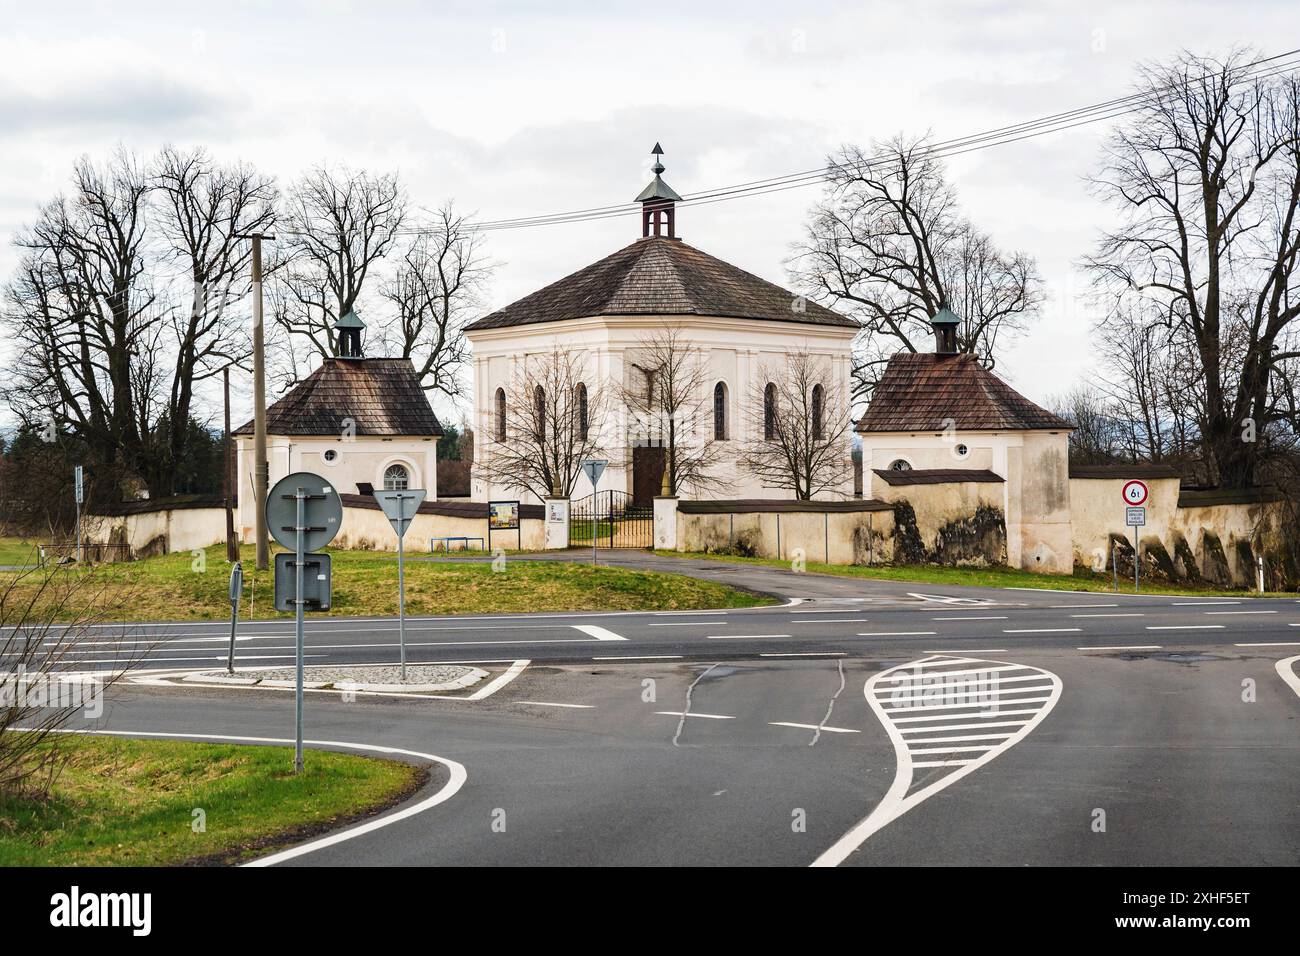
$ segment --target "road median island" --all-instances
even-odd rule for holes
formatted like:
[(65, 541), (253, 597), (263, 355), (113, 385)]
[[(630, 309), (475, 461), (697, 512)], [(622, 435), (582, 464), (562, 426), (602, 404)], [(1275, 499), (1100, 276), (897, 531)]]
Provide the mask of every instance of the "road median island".
[(324, 750), (310, 750), (303, 774), (294, 775), (292, 747), (127, 738), (76, 734), (42, 745), (53, 750), (55, 771), (37, 787), (28, 786), (17, 792), (0, 792), (0, 866), (157, 866), (236, 863), (370, 817), (408, 800), (431, 782), (431, 770), (400, 761)]
[[(394, 694), (399, 693), (423, 694), (448, 692), (468, 688), (488, 677), (488, 671), (481, 668), (458, 665), (408, 665), (406, 679), (402, 680), (400, 667), (395, 665), (363, 665), (343, 666), (309, 665), (304, 668), (304, 687), (308, 689)], [(181, 680), (203, 684), (223, 684), (254, 687), (289, 688), (296, 686), (294, 670), (290, 668), (243, 668), (233, 674), (223, 671), (204, 671), (185, 674)]]
[[(507, 559), (502, 562), (406, 562), (406, 611), (409, 616), (431, 616), (578, 611), (638, 611), (748, 608), (772, 603), (772, 598), (716, 582), (674, 573), (558, 560)], [(94, 575), (101, 585), (129, 595), (112, 617), (128, 615), (131, 622), (229, 620), (229, 567), (221, 547), (86, 569), (72, 568), (56, 571), (61, 576)], [(365, 551), (333, 551), (333, 603), (329, 615), (311, 614), (311, 621), (331, 617), (396, 616), (398, 609), (396, 553)], [(290, 612), (276, 612), (272, 606), (272, 572), (257, 572), (251, 546), (241, 550), (244, 579), (239, 611), (242, 620), (292, 619)], [(37, 576), (0, 571), (0, 587), (12, 585), (15, 602), (38, 588)], [(76, 614), (76, 608), (55, 608), (51, 611), (61, 620)]]

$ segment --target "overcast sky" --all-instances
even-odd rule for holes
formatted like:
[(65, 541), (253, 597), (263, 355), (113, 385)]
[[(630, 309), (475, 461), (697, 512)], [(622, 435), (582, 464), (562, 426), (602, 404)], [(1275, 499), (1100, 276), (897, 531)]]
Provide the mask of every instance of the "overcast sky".
[[(102, 158), (118, 143), (147, 155), (162, 145), (207, 146), (218, 159), (251, 161), (287, 185), (304, 168), (321, 162), (400, 172), (414, 204), (433, 207), (447, 199), (490, 220), (630, 202), (645, 183), (653, 142), (664, 144), (665, 179), (682, 194), (818, 167), (838, 144), (930, 130), (942, 140), (1129, 93), (1133, 63), (1186, 48), (1212, 54), (1243, 43), (1270, 55), (1300, 44), (1300, 4), (1292, 0), (1237, 2), (859, 2), (415, 3), (352, 2), (164, 3), (0, 2), (0, 269), (7, 278), (15, 263), (12, 235), (64, 186), (77, 155)], [(1062, 132), (953, 159), (949, 168), (965, 211), (1003, 246), (1036, 256), (1050, 293), (1042, 321), (1009, 352), (1002, 371), (1025, 395), (1042, 402), (1088, 375), (1094, 359), (1074, 265), (1109, 219), (1082, 182), (1095, 165), (1104, 125)], [(678, 231), (687, 242), (771, 280), (787, 285), (784, 263), (818, 191), (816, 186), (681, 210)], [(490, 233), (488, 251), (498, 264), (491, 304), (503, 305), (632, 241), (640, 233), (636, 217)]]

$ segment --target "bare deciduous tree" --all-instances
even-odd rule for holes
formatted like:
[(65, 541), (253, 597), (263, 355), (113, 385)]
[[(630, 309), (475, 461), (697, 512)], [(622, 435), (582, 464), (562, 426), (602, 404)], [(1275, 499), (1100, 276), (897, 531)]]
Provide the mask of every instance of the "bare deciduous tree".
[(850, 144), (828, 160), (829, 180), (825, 195), (812, 212), (804, 239), (797, 245), (791, 263), (795, 281), (823, 303), (843, 307), (863, 325), (854, 372), (854, 398), (868, 397), (889, 357), (898, 351), (930, 351), (931, 319), (945, 304), (963, 319), (958, 334), (958, 350), (976, 355), (987, 369), (995, 365), (999, 344), (1023, 331), (1042, 303), (1041, 281), (1034, 260), (1025, 254), (998, 251), (991, 239), (961, 215), (941, 160), (932, 153), (927, 140), (896, 138), (878, 147), (878, 156)]
[(852, 465), (849, 443), (852, 422), (847, 397), (832, 375), (828, 363), (804, 350), (788, 353), (783, 366), (762, 368), (763, 384), (754, 384), (747, 402), (751, 439), (744, 444), (739, 459), (740, 465), (767, 487), (791, 491), (797, 500), (808, 500), (827, 491), (839, 492), (839, 486), (849, 478)]
[[(406, 197), (396, 174), (372, 175), (364, 171), (318, 167), (302, 177), (289, 191), (281, 229), (285, 261), (281, 272), (280, 293), (271, 314), (292, 342), (303, 342), (316, 356), (331, 357), (336, 354), (334, 325), (341, 316), (355, 309), (372, 271), (392, 250), (406, 217)], [(296, 378), (296, 364), (290, 368), (290, 377)]]
[(1086, 264), (1114, 316), (1138, 292), (1148, 303), (1141, 314), (1146, 325), (1161, 331), (1161, 347), (1186, 348), (1198, 397), (1197, 422), (1208, 478), (1230, 487), (1251, 486), (1271, 444), (1275, 424), (1297, 428), (1276, 385), (1300, 356), (1294, 333), (1300, 305), (1295, 286), (1300, 236), (1300, 78), (1252, 76), (1250, 53), (1238, 50), (1221, 60), (1187, 54), (1139, 70), (1137, 91), (1144, 94), (1141, 107), (1111, 134), (1103, 168), (1094, 181), (1098, 193), (1119, 209), (1122, 223), (1106, 235)]
[(493, 408), (497, 418), (483, 446), (482, 460), (475, 464), (483, 476), (494, 482), (526, 491), (540, 499), (550, 496), (568, 497), (573, 489), (585, 458), (597, 457), (602, 445), (601, 429), (605, 422), (607, 404), (604, 389), (584, 377), (583, 355), (556, 346), (549, 352), (521, 359), (504, 393), (504, 422), (500, 420), (501, 410)]
[(482, 302), (481, 292), (493, 269), (484, 257), (480, 238), (448, 202), (435, 212), (433, 222), (405, 247), (394, 275), (383, 285), (382, 294), (395, 310), (397, 322), (380, 339), (390, 352), (412, 360), (424, 387), (454, 398), (463, 392), (461, 374), (469, 354), (462, 330)]
[(721, 488), (724, 483), (716, 468), (724, 457), (725, 421), (721, 440), (714, 420), (713, 391), (715, 385), (703, 356), (684, 339), (679, 329), (664, 327), (639, 340), (626, 359), (641, 379), (623, 383), (620, 389), (621, 399), (635, 427), (645, 439), (659, 442), (665, 450), (665, 466), (670, 494), (677, 495), (686, 491), (701, 496)]

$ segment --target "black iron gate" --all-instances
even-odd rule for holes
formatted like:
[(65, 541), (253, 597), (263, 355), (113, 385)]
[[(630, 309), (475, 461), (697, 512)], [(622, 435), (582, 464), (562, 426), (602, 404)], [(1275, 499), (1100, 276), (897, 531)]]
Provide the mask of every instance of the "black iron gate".
[(636, 504), (631, 496), (623, 492), (609, 490), (571, 501), (569, 541), (571, 547), (593, 547), (593, 533), (596, 548), (650, 548), (653, 544), (653, 505)]

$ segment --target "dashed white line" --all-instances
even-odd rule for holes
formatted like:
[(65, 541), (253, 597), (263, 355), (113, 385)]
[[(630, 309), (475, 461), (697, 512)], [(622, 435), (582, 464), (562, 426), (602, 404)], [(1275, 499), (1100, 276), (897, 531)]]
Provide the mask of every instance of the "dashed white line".
[(743, 639), (776, 638), (791, 638), (790, 634), (749, 634), (747, 635), (709, 635), (706, 639)]
[(1107, 613), (1085, 614), (1073, 614), (1069, 616), (1072, 618), (1124, 618), (1146, 616), (1142, 613), (1134, 612), (1124, 612), (1120, 613)]
[(731, 622), (703, 621), (697, 622), (672, 622), (650, 623), (645, 626), (652, 627), (679, 626), (704, 627), (712, 627), (728, 625)]
[(858, 729), (845, 728), (821, 725), (793, 722), (772, 721), (768, 723), (773, 726), (777, 726), (819, 731), (830, 733), (860, 733)]
[(1077, 632), (1082, 628), (1031, 628), (1029, 629), (1003, 629), (1003, 633), (1012, 634), (1060, 633)]
[(703, 713), (699, 712), (673, 711), (657, 711), (656, 714), (663, 715), (676, 716), (683, 719), (687, 717), (721, 720), (736, 719), (732, 716)]
[(1283, 647), (1300, 646), (1300, 642), (1258, 642), (1256, 643), (1235, 643), (1234, 646), (1243, 647)]
[(1007, 653), (1006, 649), (952, 649), (948, 650), (926, 650), (921, 653), (927, 654), (937, 654), (974, 653)]
[(576, 709), (594, 709), (594, 705), (554, 702), (528, 701), (522, 700), (515, 703), (523, 705), (546, 707), (552, 707)]
[(1154, 625), (1146, 626), (1145, 629), (1150, 630), (1193, 630), (1216, 629), (1224, 629), (1226, 625), (1213, 624), (1215, 625)]
[(826, 651), (824, 652), (778, 652), (760, 653), (759, 657), (774, 657), (778, 658), (791, 657), (823, 657), (827, 656), (838, 657), (846, 656), (846, 652), (838, 652)]
[(681, 659), (683, 655), (631, 655), (627, 656), (596, 656), (592, 657), (592, 661), (601, 660), (609, 661), (628, 660), (670, 660)]
[(895, 632), (861, 632), (856, 635), (869, 637), (884, 636), (933, 636), (938, 633), (934, 631), (899, 631)]
[(1171, 606), (1202, 606), (1225, 605), (1235, 605), (1243, 602), (1235, 600), (1201, 600), (1199, 601), (1177, 601), (1171, 602)]
[(1235, 610), (1233, 611), (1208, 611), (1204, 613), (1208, 616), (1211, 615), (1249, 615), (1272, 614), (1279, 613), (1275, 610)]
[(965, 616), (945, 616), (933, 617), (932, 620), (939, 621), (983, 620), (1008, 620), (1007, 616), (973, 616), (967, 615)]
[(1066, 609), (1089, 608), (1101, 608), (1118, 607), (1118, 604), (1102, 603), (1084, 603), (1082, 604), (1073, 604), (1049, 605), (1048, 607), (1052, 609)]

